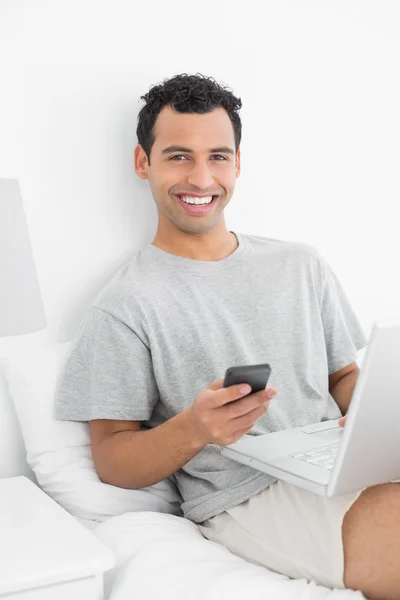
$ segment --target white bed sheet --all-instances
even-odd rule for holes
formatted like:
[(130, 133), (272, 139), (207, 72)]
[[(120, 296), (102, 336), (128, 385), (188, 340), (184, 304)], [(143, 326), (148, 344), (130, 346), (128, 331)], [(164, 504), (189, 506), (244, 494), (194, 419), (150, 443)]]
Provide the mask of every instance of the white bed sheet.
[(282, 600), (361, 600), (365, 597), (359, 592), (326, 588), (304, 579), (292, 580), (285, 576), (248, 562), (232, 553), (221, 545), (204, 538), (195, 524), (186, 519), (172, 515), (153, 512), (132, 512), (110, 518), (92, 530), (95, 535), (111, 547), (116, 555), (116, 567), (105, 574), (105, 596), (107, 600), (157, 600), (162, 599), (187, 600), (241, 600), (245, 597), (251, 600), (265, 599)]
[(75, 517), (83, 526), (91, 531), (92, 531), (98, 527), (100, 523), (99, 521), (92, 520), (79, 517)]

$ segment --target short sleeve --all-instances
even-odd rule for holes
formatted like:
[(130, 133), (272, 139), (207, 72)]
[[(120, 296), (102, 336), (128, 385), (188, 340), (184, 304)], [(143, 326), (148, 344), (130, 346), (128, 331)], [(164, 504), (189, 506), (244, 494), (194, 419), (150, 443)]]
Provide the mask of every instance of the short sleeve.
[(57, 419), (66, 420), (88, 421), (93, 419), (148, 420), (159, 399), (159, 394), (153, 371), (150, 350), (128, 325), (103, 309), (95, 306), (90, 306), (87, 311), (76, 342), (65, 364), (56, 386), (55, 415)]
[(325, 340), (328, 364), (328, 374), (333, 373), (356, 361), (357, 351), (367, 346), (368, 341), (349, 301), (335, 273), (323, 257), (319, 255), (320, 263), (322, 270), (321, 279), (322, 283), (321, 302), (321, 315)]

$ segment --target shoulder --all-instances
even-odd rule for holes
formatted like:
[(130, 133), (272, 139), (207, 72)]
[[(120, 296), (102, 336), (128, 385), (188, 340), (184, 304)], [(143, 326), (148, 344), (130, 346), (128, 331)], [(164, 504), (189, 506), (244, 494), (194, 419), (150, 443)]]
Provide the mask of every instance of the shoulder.
[(318, 249), (314, 246), (308, 243), (290, 240), (245, 234), (247, 242), (252, 248), (253, 252), (276, 255), (283, 258), (291, 261), (308, 265), (315, 265), (318, 269), (324, 260)]
[[(142, 299), (145, 294), (146, 282), (149, 278), (146, 274), (146, 269), (141, 260), (140, 251), (133, 254), (109, 276), (91, 303), (88, 309), (94, 309), (95, 312), (102, 312), (107, 313), (113, 317), (127, 323), (132, 319), (132, 316), (139, 313), (142, 303)], [(95, 309), (101, 309), (101, 311), (96, 311)]]

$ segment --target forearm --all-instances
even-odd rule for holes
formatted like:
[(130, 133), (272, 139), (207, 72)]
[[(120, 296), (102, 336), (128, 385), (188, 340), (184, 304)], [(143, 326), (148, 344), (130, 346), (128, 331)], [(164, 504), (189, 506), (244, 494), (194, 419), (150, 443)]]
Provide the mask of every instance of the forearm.
[(350, 372), (337, 382), (335, 386), (330, 390), (330, 393), (338, 405), (341, 411), (342, 415), (346, 414), (349, 406), (356, 383), (358, 375), (358, 372)]
[(139, 431), (124, 431), (113, 434), (104, 440), (98, 447), (95, 462), (102, 466), (98, 475), (103, 482), (123, 488), (138, 489), (152, 485), (166, 478), (177, 471), (190, 460), (206, 445), (205, 441), (200, 439), (189, 417), (189, 408), (153, 429)]

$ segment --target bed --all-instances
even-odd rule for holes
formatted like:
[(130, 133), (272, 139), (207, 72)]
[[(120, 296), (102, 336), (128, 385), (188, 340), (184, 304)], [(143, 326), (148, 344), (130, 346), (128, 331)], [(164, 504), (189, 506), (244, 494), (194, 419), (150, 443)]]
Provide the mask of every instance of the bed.
[(53, 415), (55, 391), (58, 377), (73, 346), (74, 339), (64, 343), (50, 344), (42, 343), (16, 346), (0, 362), (0, 438), (2, 442), (0, 477), (23, 475), (28, 477), (115, 553), (115, 566), (104, 573), (104, 600), (119, 600), (172, 598), (176, 600), (224, 599), (235, 600), (241, 598), (286, 600), (297, 599), (308, 600), (365, 598), (360, 592), (324, 588), (304, 579), (294, 580), (244, 560), (217, 543), (205, 539), (196, 525), (183, 517), (180, 507), (180, 494), (169, 480), (142, 490), (127, 490), (103, 483), (97, 476), (91, 453), (88, 423), (56, 421)]

